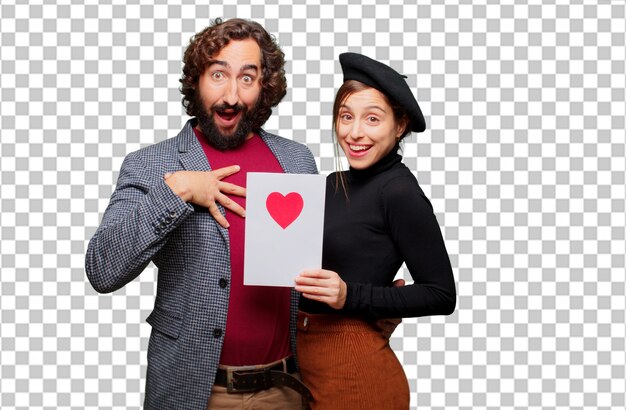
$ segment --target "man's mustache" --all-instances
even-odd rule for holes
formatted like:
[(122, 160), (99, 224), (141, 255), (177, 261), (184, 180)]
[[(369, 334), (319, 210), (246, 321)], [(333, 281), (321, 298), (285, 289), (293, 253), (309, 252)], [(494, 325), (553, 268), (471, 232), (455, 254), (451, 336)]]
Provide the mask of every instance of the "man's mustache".
[(225, 104), (214, 105), (212, 109), (216, 112), (223, 112), (230, 111), (236, 114), (245, 110), (245, 106), (241, 104), (238, 104), (232, 105), (224, 103)]

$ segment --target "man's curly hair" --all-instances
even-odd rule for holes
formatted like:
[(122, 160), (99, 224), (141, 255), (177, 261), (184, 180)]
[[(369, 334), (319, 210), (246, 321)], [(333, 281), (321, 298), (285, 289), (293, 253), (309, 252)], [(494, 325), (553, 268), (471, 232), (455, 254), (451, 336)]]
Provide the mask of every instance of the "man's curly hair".
[(261, 50), (261, 63), (262, 67), (261, 90), (256, 106), (258, 113), (251, 129), (259, 129), (271, 115), (271, 108), (277, 105), (285, 95), (287, 86), (284, 67), (284, 54), (273, 37), (258, 23), (242, 19), (232, 19), (225, 21), (219, 18), (213, 21), (211, 25), (192, 37), (183, 57), (184, 64), (180, 90), (183, 95), (182, 102), (188, 115), (196, 116), (199, 110), (203, 109), (196, 95), (199, 78), (213, 61), (214, 57), (232, 40), (255, 39)]

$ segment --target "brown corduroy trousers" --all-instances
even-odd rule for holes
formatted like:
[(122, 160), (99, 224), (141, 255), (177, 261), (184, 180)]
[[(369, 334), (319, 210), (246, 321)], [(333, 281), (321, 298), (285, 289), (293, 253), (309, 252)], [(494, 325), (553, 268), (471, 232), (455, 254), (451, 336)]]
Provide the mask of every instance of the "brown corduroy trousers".
[(401, 365), (385, 337), (370, 324), (362, 320), (335, 315), (309, 314), (301, 311), (298, 318), (297, 355), (302, 380), (311, 390), (315, 401), (311, 404), (312, 410), (367, 409), (393, 409), (403, 410), (409, 408), (409, 388), (406, 376)]

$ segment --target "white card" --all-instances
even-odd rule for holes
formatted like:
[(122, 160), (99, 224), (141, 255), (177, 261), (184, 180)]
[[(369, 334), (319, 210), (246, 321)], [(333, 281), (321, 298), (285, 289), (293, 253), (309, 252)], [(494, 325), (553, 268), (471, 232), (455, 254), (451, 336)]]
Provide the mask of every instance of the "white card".
[(304, 270), (321, 268), (326, 178), (322, 175), (269, 173), (247, 173), (246, 213), (245, 225), (244, 285), (256, 285), (293, 287), (295, 278)]

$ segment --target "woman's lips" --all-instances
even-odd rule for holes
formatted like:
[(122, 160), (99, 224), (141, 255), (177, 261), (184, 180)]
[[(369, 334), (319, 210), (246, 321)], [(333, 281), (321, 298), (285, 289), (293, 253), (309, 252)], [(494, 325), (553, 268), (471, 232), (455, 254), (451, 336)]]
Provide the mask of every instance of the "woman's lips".
[(354, 157), (360, 157), (366, 155), (371, 147), (371, 145), (362, 145), (348, 144), (348, 147), (350, 151), (350, 155)]

